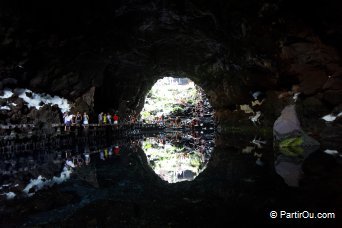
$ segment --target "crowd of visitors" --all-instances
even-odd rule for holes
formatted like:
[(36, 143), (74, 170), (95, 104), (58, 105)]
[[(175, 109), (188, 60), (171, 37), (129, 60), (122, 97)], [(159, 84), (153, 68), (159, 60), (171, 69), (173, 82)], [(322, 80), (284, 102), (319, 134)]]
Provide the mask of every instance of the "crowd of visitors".
[[(85, 128), (89, 126), (90, 120), (89, 115), (85, 112), (84, 111), (83, 116), (79, 111), (75, 114), (69, 112), (65, 112), (63, 115), (64, 124), (65, 126), (64, 130), (66, 131), (70, 130), (71, 125), (72, 126), (81, 126), (85, 127)], [(101, 112), (98, 116), (98, 120), (97, 124), (102, 125), (113, 125), (117, 127), (119, 122), (119, 117), (116, 112), (115, 114), (105, 113)]]

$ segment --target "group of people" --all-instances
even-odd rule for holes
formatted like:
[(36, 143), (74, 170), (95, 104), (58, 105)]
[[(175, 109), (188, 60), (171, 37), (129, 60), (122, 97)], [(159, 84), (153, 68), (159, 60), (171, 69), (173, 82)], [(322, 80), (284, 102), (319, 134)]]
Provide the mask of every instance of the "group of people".
[(89, 124), (89, 117), (87, 113), (85, 112), (84, 111), (83, 115), (79, 112), (78, 112), (75, 114), (69, 112), (65, 112), (63, 115), (63, 118), (65, 126), (65, 131), (70, 130), (70, 127), (73, 126), (78, 125), (82, 125), (85, 127), (87, 127)]
[(109, 114), (111, 113), (106, 113), (100, 112), (102, 113), (98, 114), (98, 124), (102, 124), (106, 125), (107, 124), (111, 125), (113, 124), (117, 126), (118, 125), (119, 117), (116, 113), (113, 115)]
[[(81, 126), (88, 127), (90, 121), (89, 115), (85, 112), (84, 111), (83, 116), (79, 111), (75, 114), (74, 114), (70, 112), (66, 112), (63, 114), (63, 118), (65, 127), (65, 131), (69, 131), (71, 126)], [(113, 124), (117, 126), (118, 125), (119, 117), (115, 112), (114, 116), (109, 113), (104, 114), (102, 111), (98, 116), (98, 124), (103, 125), (101, 124), (108, 125), (106, 124), (111, 125)]]

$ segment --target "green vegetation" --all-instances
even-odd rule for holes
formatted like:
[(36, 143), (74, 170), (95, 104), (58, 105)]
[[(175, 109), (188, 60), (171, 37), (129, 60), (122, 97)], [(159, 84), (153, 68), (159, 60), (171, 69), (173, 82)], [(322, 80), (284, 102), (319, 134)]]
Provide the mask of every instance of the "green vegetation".
[(158, 80), (148, 93), (146, 97), (145, 103), (142, 111), (141, 112), (141, 118), (147, 122), (151, 122), (162, 115), (166, 116), (171, 115), (181, 115), (185, 111), (185, 107), (192, 105), (198, 102), (200, 98), (199, 88), (190, 80), (186, 83), (180, 85), (173, 83), (169, 83), (176, 79), (166, 78), (168, 77)]

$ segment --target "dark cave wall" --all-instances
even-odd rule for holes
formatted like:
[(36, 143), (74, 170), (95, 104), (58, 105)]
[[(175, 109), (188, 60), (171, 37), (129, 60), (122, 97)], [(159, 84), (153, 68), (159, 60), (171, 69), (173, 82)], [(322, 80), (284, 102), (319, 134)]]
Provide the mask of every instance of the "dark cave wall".
[[(307, 1), (278, 1), (274, 4), (270, 1), (170, 1), (163, 0), (147, 1), (138, 0), (126, 1), (84, 1), (80, 3), (61, 1), (39, 1), (31, 2), (19, 1), (2, 1), (0, 6), (0, 88), (22, 86), (35, 90), (64, 96), (76, 102), (76, 109), (97, 111), (140, 109), (146, 93), (156, 80), (164, 75), (175, 74), (189, 77), (204, 89), (209, 96), (212, 104), (222, 121), (229, 118), (236, 104), (242, 104), (250, 101), (249, 90), (261, 90), (274, 96), (280, 91), (289, 89), (294, 82), (299, 83), (306, 98), (315, 99), (314, 105), (331, 111), (341, 103), (342, 91), (341, 44), (337, 41), (342, 38), (340, 2), (334, 1), (318, 4)], [(265, 113), (270, 112), (270, 117), (274, 118), (274, 112), (280, 112), (280, 106), (270, 104), (265, 106)], [(14, 82), (8, 83), (8, 78), (15, 78)], [(270, 97), (269, 102), (278, 102)], [(313, 103), (307, 102), (307, 108)]]

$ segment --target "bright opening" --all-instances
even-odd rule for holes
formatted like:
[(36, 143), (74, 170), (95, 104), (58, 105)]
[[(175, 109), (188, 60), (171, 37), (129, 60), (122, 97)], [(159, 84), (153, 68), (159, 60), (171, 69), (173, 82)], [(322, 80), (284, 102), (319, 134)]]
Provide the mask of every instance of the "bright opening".
[(205, 169), (214, 147), (215, 130), (215, 126), (213, 118), (213, 110), (203, 90), (188, 78), (182, 78), (164, 77), (156, 82), (147, 95), (141, 115), (143, 122), (162, 126), (165, 129), (160, 133), (158, 137), (147, 137), (143, 142), (142, 147), (148, 159), (150, 165), (156, 173), (164, 180), (173, 183), (188, 180), (193, 180), (201, 172)]
[(143, 109), (141, 113), (142, 120), (148, 123), (155, 122), (158, 118), (162, 117), (182, 115), (190, 115), (195, 104), (197, 104), (202, 98), (203, 92), (194, 82), (187, 78), (181, 78), (165, 77), (156, 82), (147, 95)]

